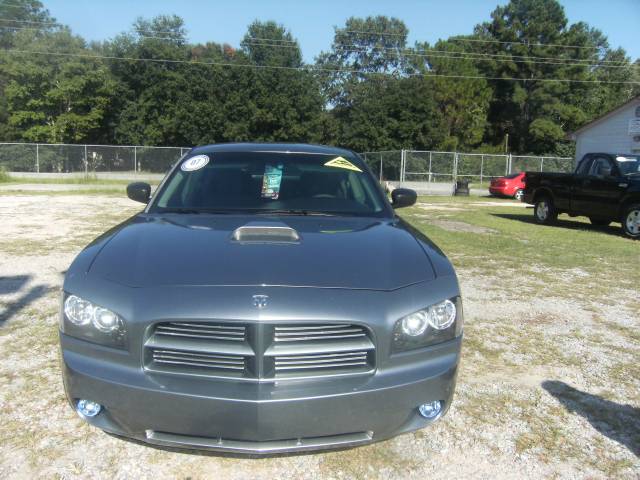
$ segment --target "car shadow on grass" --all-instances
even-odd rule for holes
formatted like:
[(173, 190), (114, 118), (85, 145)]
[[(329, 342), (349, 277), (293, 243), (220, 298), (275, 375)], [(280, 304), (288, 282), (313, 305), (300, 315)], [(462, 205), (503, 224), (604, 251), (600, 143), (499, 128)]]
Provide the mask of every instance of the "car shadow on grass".
[[(589, 231), (594, 231), (606, 233), (617, 236), (622, 236), (620, 227), (612, 226), (600, 227), (582, 222), (559, 218), (557, 221), (549, 226), (564, 228), (572, 230)], [(538, 225), (531, 213), (527, 214), (515, 214), (495, 213), (491, 213), (492, 216), (510, 220), (516, 220), (525, 223)]]
[[(0, 311), (0, 329), (12, 318), (23, 309), (40, 298), (46, 295), (49, 290), (48, 285), (35, 285), (27, 290), (14, 300), (7, 303)], [(17, 275), (13, 276), (0, 276), (0, 295), (9, 295), (21, 291), (28, 283), (32, 277), (28, 275)]]
[(623, 445), (640, 458), (640, 409), (630, 405), (621, 404), (607, 400), (599, 396), (587, 393), (577, 389), (561, 381), (550, 380), (542, 383), (542, 387), (554, 397), (570, 412), (582, 415), (598, 432)]

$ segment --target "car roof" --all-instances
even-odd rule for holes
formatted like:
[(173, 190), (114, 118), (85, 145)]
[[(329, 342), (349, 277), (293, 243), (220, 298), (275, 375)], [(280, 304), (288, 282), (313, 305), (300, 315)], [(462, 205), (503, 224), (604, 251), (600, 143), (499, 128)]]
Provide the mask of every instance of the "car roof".
[(195, 147), (189, 152), (193, 154), (199, 154), (221, 152), (271, 152), (294, 153), (337, 155), (353, 155), (354, 151), (330, 146), (298, 143), (259, 143), (247, 142), (245, 143), (226, 143), (212, 144)]

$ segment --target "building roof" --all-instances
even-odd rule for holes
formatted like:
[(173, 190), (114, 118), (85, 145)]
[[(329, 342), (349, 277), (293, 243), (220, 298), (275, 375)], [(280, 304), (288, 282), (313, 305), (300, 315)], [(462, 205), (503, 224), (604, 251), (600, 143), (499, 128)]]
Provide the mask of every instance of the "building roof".
[(569, 137), (574, 140), (576, 139), (576, 135), (590, 128), (595, 125), (600, 123), (606, 120), (612, 116), (618, 113), (622, 110), (635, 103), (640, 104), (640, 95), (635, 96), (623, 104), (612, 110), (596, 118), (573, 132), (569, 134)]

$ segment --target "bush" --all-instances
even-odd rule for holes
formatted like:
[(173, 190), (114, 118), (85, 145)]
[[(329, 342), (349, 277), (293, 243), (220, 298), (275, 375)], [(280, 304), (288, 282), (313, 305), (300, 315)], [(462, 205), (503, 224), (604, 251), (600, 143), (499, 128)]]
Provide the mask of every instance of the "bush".
[(0, 167), (0, 183), (8, 183), (12, 181), (13, 180), (11, 176), (3, 169), (5, 168)]

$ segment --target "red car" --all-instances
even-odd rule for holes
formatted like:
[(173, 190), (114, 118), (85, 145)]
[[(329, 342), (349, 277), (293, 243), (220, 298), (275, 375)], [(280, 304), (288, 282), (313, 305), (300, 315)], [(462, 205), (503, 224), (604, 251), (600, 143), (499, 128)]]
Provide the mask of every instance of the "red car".
[(490, 184), (489, 191), (493, 195), (512, 197), (520, 201), (523, 197), (525, 185), (525, 172), (520, 172), (493, 179)]

